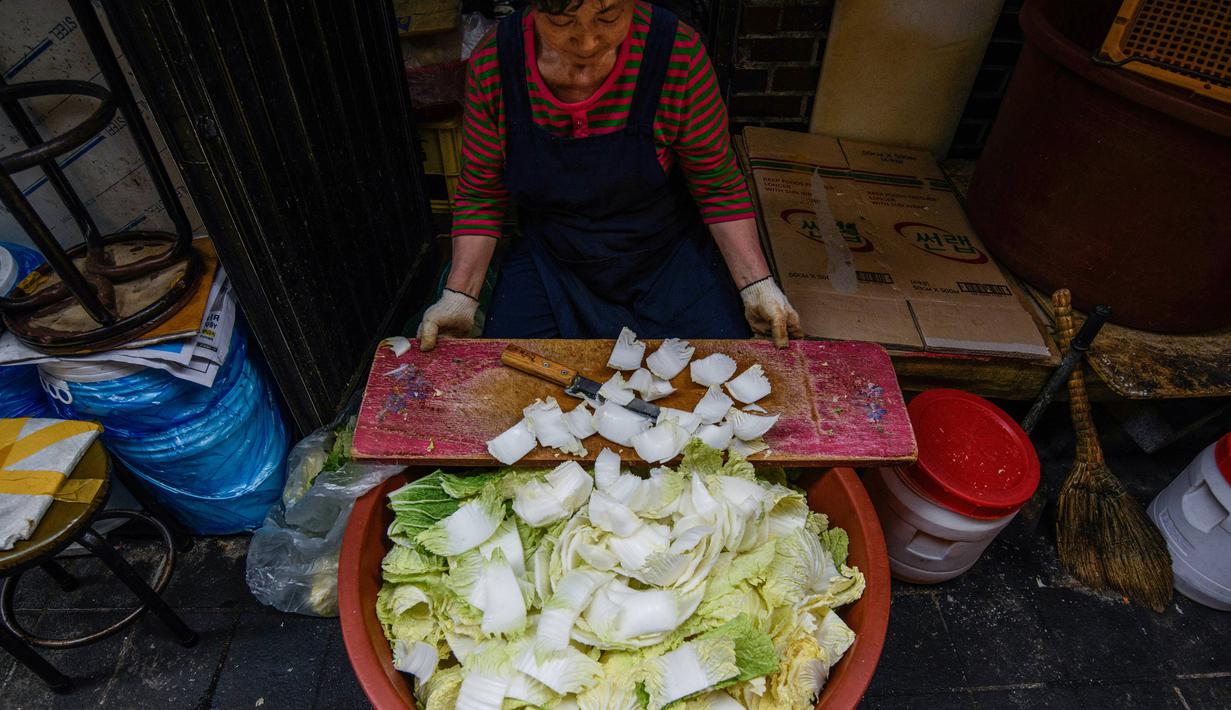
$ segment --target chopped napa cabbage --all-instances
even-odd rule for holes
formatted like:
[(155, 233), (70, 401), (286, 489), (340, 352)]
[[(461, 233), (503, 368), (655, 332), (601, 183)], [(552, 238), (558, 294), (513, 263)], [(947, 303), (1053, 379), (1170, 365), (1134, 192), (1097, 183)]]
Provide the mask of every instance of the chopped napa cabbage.
[(711, 688), (738, 675), (740, 669), (736, 663), (735, 643), (731, 638), (711, 637), (691, 641), (670, 652), (646, 663), (645, 684), (649, 697), (648, 710), (658, 710), (673, 702)]
[(697, 431), (697, 439), (701, 442), (710, 447), (719, 450), (725, 450), (730, 444), (734, 436), (734, 430), (733, 425), (730, 421), (719, 424), (712, 424), (704, 425)]
[(676, 420), (671, 418), (660, 419), (660, 423), (633, 436), (631, 440), (635, 450), (640, 458), (648, 462), (655, 463), (663, 463), (676, 457), (690, 440), (690, 433), (678, 424)]
[(492, 557), (484, 562), (481, 576), (470, 592), (468, 599), (469, 603), (483, 612), (481, 631), (487, 635), (500, 635), (520, 632), (526, 626), (526, 603), (517, 578), (511, 566), (504, 556), (503, 550), (497, 548), (492, 551)]
[(426, 552), (416, 547), (408, 547), (400, 545), (394, 545), (382, 560), (382, 570), (385, 581), (395, 583), (411, 583), (433, 580), (449, 569), (444, 558)]
[(840, 566), (845, 564), (848, 555), (849, 537), (845, 530), (839, 528), (835, 528), (824, 532), (820, 534), (821, 545), (828, 551), (833, 561), (833, 565)]
[(490, 675), (477, 670), (469, 670), (462, 681), (455, 707), (458, 710), (501, 710), (511, 681), (511, 676)]
[(523, 410), (523, 415), (539, 444), (545, 447), (553, 448), (572, 455), (585, 455), (586, 451), (569, 427), (568, 422), (557, 401), (552, 396), (542, 400), (537, 400)]
[(588, 438), (597, 432), (593, 414), (587, 403), (582, 402), (564, 415), (565, 422), (571, 434), (580, 440)]
[(574, 569), (567, 573), (555, 586), (554, 594), (544, 602), (537, 629), (535, 650), (548, 652), (561, 651), (568, 647), (574, 623), (597, 589), (611, 579), (612, 575), (590, 569)]
[(490, 560), (495, 550), (500, 549), (517, 577), (524, 577), (526, 571), (524, 550), (519, 532), (513, 516), (504, 520), (493, 535), (486, 541), (480, 544), (479, 551), (484, 558)]
[(731, 409), (734, 403), (732, 399), (728, 396), (717, 386), (710, 386), (705, 394), (694, 408), (693, 413), (699, 417), (704, 424), (714, 424), (722, 420)]
[(659, 524), (648, 523), (639, 525), (632, 534), (623, 537), (613, 536), (607, 540), (608, 547), (617, 558), (625, 574), (641, 568), (652, 553), (667, 550), (670, 544), (669, 529)]
[(755, 363), (738, 376), (726, 383), (726, 387), (733, 398), (744, 404), (751, 404), (770, 394), (771, 386), (760, 365)]
[(657, 377), (664, 380), (670, 380), (682, 371), (689, 363), (696, 349), (686, 341), (675, 338), (669, 338), (664, 340), (656, 351), (646, 358), (646, 366)]
[(458, 697), (463, 679), (461, 666), (452, 666), (437, 671), (426, 681), (419, 685), (419, 694), (426, 710), (454, 710), (457, 704)]
[(595, 491), (591, 496), (589, 505), (588, 514), (591, 523), (598, 528), (623, 538), (634, 534), (642, 526), (642, 522), (632, 510), (610, 496), (600, 491)]
[(400, 671), (412, 674), (421, 682), (427, 682), (436, 670), (439, 662), (437, 646), (419, 641), (409, 642), (399, 638), (393, 645), (393, 656), (394, 666)]
[(598, 393), (600, 397), (608, 402), (621, 406), (626, 405), (634, 399), (636, 394), (625, 380), (621, 372), (615, 372), (600, 388)]
[(460, 475), (440, 473), (440, 487), (446, 494), (455, 499), (466, 499), (476, 496), (491, 484), (499, 481), (502, 477), (502, 473), (474, 473), (466, 475)]
[(528, 420), (524, 418), (514, 425), (486, 443), (489, 453), (504, 465), (511, 465), (533, 450), (537, 442)]
[(569, 515), (569, 511), (565, 509), (563, 502), (554, 494), (552, 487), (542, 481), (530, 481), (517, 490), (512, 507), (516, 515), (527, 524), (533, 527), (542, 527), (566, 519)]
[(600, 671), (599, 682), (593, 687), (577, 696), (577, 705), (580, 710), (643, 710), (643, 701), (638, 692), (640, 677), (639, 670), (644, 660), (641, 654), (624, 652), (609, 652), (600, 661)]
[(620, 475), (621, 462), (619, 455), (609, 449), (605, 448), (597, 454), (594, 466), (594, 476), (595, 484), (599, 490), (606, 491), (614, 484)]
[(485, 491), (477, 497), (461, 504), (457, 510), (446, 518), (417, 534), (416, 541), (429, 552), (446, 556), (456, 556), (477, 546), (488, 539), (500, 525), (504, 517), (503, 499), (493, 487)]
[(649, 428), (651, 424), (650, 420), (644, 416), (627, 409), (613, 402), (608, 401), (599, 406), (595, 412), (595, 422), (599, 435), (611, 442), (623, 446), (632, 446), (632, 438), (637, 434)]
[(540, 527), (568, 518), (588, 499), (593, 486), (593, 478), (576, 461), (567, 461), (554, 468), (542, 481), (532, 480), (527, 482), (514, 493), (513, 511), (525, 522), (534, 527)]
[(515, 665), (518, 670), (532, 677), (558, 693), (564, 694), (581, 692), (597, 684), (601, 667), (596, 661), (571, 646), (566, 646), (563, 650), (538, 655), (531, 649), (527, 649), (520, 656)]
[(635, 370), (639, 368), (646, 348), (646, 344), (638, 340), (636, 333), (624, 326), (618, 336), (607, 364), (611, 368), (618, 370)]
[(743, 456), (723, 453), (695, 440), (688, 443), (678, 466), (653, 468), (648, 475), (630, 473), (613, 451), (601, 451), (592, 474), (573, 460), (549, 470), (508, 470), (474, 476), (434, 473), (391, 495), (396, 541), (381, 563), (385, 582), (377, 597), (376, 614), (390, 642), (395, 666), (412, 675), (420, 708), (628, 710), (671, 706), (680, 710), (781, 709), (811, 706), (831, 668), (854, 643), (854, 634), (834, 610), (858, 598), (865, 586), (863, 574), (847, 565), (849, 540), (792, 487), (782, 471), (756, 471)]
[(703, 386), (716, 386), (721, 385), (731, 378), (737, 368), (737, 362), (729, 356), (721, 353), (715, 353), (690, 363), (690, 375), (693, 382)]
[(832, 667), (845, 653), (855, 641), (855, 633), (839, 616), (836, 612), (826, 609), (814, 636), (821, 647), (825, 652), (825, 660), (828, 666)]
[(451, 515), (458, 510), (459, 503), (442, 489), (445, 473), (439, 471), (407, 484), (389, 494), (389, 505), (396, 515), (387, 532), (391, 540), (402, 546), (413, 547), (415, 538), (419, 533)]

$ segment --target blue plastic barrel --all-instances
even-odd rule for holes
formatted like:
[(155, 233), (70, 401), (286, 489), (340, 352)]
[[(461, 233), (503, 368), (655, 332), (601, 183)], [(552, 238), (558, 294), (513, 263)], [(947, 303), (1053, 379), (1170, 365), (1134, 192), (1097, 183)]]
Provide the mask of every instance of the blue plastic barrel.
[[(36, 366), (30, 365), (0, 366), (0, 418), (42, 417), (51, 415), (49, 403), (40, 383)], [(13, 287), (44, 262), (42, 255), (33, 249), (6, 242), (0, 242), (0, 278), (0, 295), (9, 295)]]
[(117, 369), (117, 377), (74, 382), (60, 372), (65, 396), (52, 402), (62, 417), (97, 421), (104, 426), (103, 440), (112, 454), (150, 486), (150, 491), (188, 527), (201, 534), (223, 534), (258, 528), (283, 488), (289, 440), (277, 402), (261, 366), (248, 351), (242, 329), (237, 323), (227, 357), (210, 389), (188, 382), (157, 369)]

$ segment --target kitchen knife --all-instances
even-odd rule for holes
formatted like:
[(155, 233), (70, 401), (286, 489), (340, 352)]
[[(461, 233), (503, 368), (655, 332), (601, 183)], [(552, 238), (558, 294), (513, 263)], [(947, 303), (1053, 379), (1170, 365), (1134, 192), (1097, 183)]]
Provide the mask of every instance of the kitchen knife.
[[(602, 384), (585, 377), (572, 368), (555, 362), (541, 355), (534, 353), (519, 346), (509, 344), (501, 354), (501, 362), (505, 365), (564, 387), (566, 393), (576, 397), (588, 397), (600, 402), (606, 401), (598, 394)], [(659, 407), (639, 399), (635, 398), (623, 406), (627, 409), (657, 421), (660, 411)]]

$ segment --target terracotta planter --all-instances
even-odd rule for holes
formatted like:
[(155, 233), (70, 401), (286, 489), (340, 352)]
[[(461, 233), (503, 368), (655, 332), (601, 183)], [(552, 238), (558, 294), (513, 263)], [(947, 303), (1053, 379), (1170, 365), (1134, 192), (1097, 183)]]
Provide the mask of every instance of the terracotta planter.
[(1019, 16), (1027, 41), (970, 188), (968, 210), (972, 224), (999, 262), (1042, 291), (1071, 288), (1075, 306), (1087, 311), (1100, 302), (1111, 305), (1116, 323), (1157, 332), (1195, 332), (1231, 325), (1231, 221), (1224, 216), (1231, 182), (1231, 107), (1121, 69), (1097, 64), (1091, 58), (1109, 28), (1120, 1), (1031, 0)]
[[(828, 514), (831, 524), (844, 528), (850, 537), (850, 563), (865, 573), (867, 587), (861, 600), (840, 610), (842, 618), (857, 634), (856, 642), (832, 670), (816, 708), (843, 710), (855, 708), (870, 683), (883, 647), (888, 622), (890, 599), (890, 577), (884, 540), (876, 514), (860, 480), (852, 469), (834, 469), (809, 472), (798, 481), (807, 491), (810, 505)], [(381, 585), (381, 561), (391, 544), (384, 533), (393, 516), (385, 504), (387, 494), (424, 470), (393, 477), (358, 500), (351, 515), (342, 546), (339, 568), (339, 599), (340, 617), (347, 653), (362, 688), (376, 710), (403, 710), (416, 707), (406, 677), (393, 668), (390, 648), (375, 614), (375, 599)]]

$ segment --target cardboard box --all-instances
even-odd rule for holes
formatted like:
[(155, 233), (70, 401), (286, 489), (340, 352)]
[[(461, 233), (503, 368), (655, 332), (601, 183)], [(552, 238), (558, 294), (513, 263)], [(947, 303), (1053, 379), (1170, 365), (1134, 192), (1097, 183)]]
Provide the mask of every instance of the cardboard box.
[(1045, 358), (1050, 354), (1039, 327), (1018, 290), (1007, 280), (974, 233), (948, 181), (929, 153), (798, 132), (748, 127), (735, 143), (757, 205), (762, 238), (784, 291), (798, 311), (807, 336), (828, 339), (868, 340), (903, 349), (990, 354), (1026, 358)]

